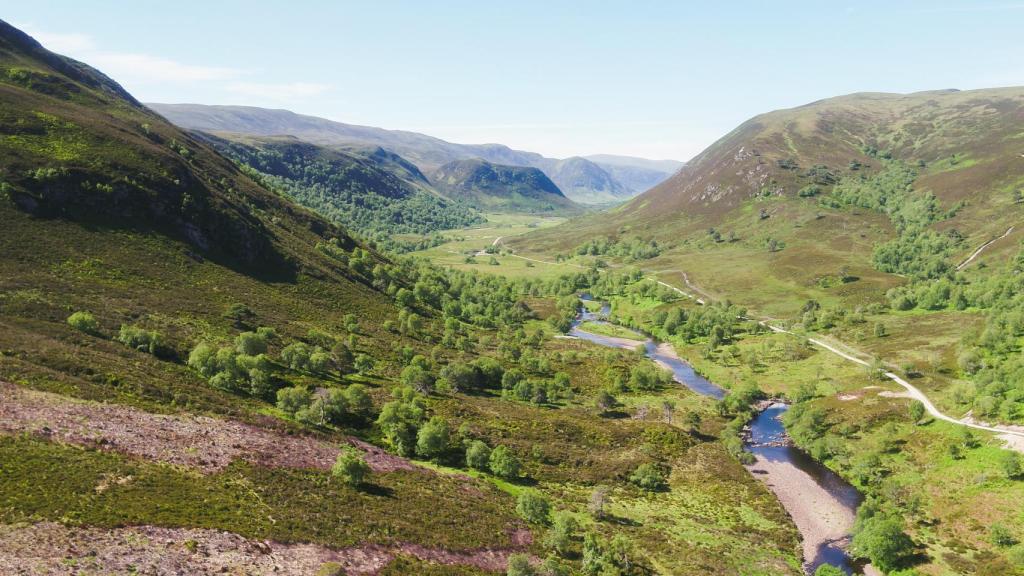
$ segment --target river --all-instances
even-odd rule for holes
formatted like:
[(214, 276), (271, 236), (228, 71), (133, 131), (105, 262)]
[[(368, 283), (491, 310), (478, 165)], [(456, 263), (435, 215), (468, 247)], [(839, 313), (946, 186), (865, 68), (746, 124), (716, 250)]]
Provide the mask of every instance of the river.
[[(752, 420), (744, 445), (755, 456), (755, 462), (746, 468), (773, 491), (793, 519), (803, 538), (804, 568), (809, 575), (821, 564), (837, 565), (851, 575), (855, 567), (844, 549), (848, 542), (857, 507), (863, 499), (857, 491), (830, 470), (793, 445), (782, 424), (781, 417), (788, 407), (782, 403), (771, 403)], [(670, 344), (659, 344), (640, 332), (634, 332), (636, 339), (619, 338), (591, 333), (579, 328), (585, 322), (607, 323), (610, 308), (605, 303), (599, 312), (591, 312), (584, 307), (568, 333), (572, 337), (615, 348), (632, 349), (642, 342), (649, 358), (672, 372), (675, 380), (697, 393), (719, 399), (724, 397), (726, 391), (695, 372), (691, 366), (677, 356)], [(580, 298), (586, 302), (593, 300), (585, 294)]]

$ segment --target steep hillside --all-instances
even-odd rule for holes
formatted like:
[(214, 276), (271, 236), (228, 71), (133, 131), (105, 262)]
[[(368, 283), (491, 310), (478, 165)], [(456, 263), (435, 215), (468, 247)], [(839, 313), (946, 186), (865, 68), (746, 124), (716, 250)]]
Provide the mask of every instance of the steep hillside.
[(643, 191), (635, 186), (649, 176), (637, 178), (632, 171), (624, 174), (635, 184), (631, 186), (618, 182), (603, 169), (589, 160), (575, 158), (564, 168), (561, 161), (530, 152), (515, 150), (501, 144), (456, 144), (418, 133), (347, 124), (310, 116), (301, 115), (285, 110), (274, 110), (241, 106), (211, 106), (195, 104), (165, 104), (153, 103), (148, 105), (174, 123), (186, 129), (210, 132), (227, 132), (263, 136), (290, 135), (315, 144), (326, 145), (356, 145), (385, 148), (413, 162), (424, 172), (431, 172), (445, 164), (458, 160), (478, 158), (497, 164), (541, 168), (552, 180), (572, 185), (564, 193), (574, 201), (584, 203), (604, 203), (621, 200)]
[[(921, 217), (911, 216), (918, 223), (941, 233), (957, 230), (944, 256), (947, 266), (967, 256), (975, 247), (1000, 235), (1022, 217), (1018, 191), (1024, 184), (1024, 167), (1018, 138), (1024, 126), (1024, 88), (967, 91), (942, 91), (911, 94), (853, 94), (762, 115), (749, 120), (702, 152), (671, 178), (618, 209), (516, 241), (520, 247), (552, 253), (569, 251), (594, 237), (640, 234), (675, 248), (649, 264), (667, 270), (689, 269), (691, 279), (713, 292), (738, 292), (751, 297), (751, 302), (775, 313), (792, 313), (808, 299), (838, 297), (854, 306), (881, 299), (886, 290), (902, 281), (872, 264), (874, 248), (887, 241), (897, 241), (912, 205)], [(843, 267), (861, 280), (824, 294), (817, 284)], [(1012, 249), (1012, 236), (992, 248)], [(882, 192), (855, 192), (868, 188)]]
[(616, 203), (631, 198), (636, 192), (619, 182), (606, 171), (594, 163), (579, 157), (573, 157), (562, 160), (546, 160), (543, 165), (543, 169), (564, 193), (568, 197), (577, 202), (589, 204)]
[(908, 94), (857, 94), (820, 101), (792, 109), (768, 113), (747, 121), (689, 162), (677, 175), (635, 201), (615, 218), (625, 220), (680, 213), (698, 215), (713, 221), (746, 201), (765, 195), (794, 197), (802, 187), (814, 182), (813, 167), (822, 165), (839, 176), (857, 171), (864, 173), (879, 169), (884, 158), (897, 159), (919, 170), (920, 176), (916, 189), (932, 191), (941, 202), (952, 204), (964, 199), (977, 206), (1006, 203), (998, 192), (1016, 184), (1024, 168), (1015, 140), (1024, 122), (1024, 88), (960, 91), (949, 90)]
[(484, 210), (536, 213), (551, 213), (570, 214), (579, 212), (580, 208), (563, 195), (562, 191), (542, 172), (535, 168), (494, 164), (483, 160), (476, 159), (456, 161), (445, 165), (429, 175), (432, 181), (447, 197), (470, 204)]
[(469, 208), (441, 197), (417, 168), (399, 156), (382, 148), (366, 149), (351, 148), (347, 149), (328, 148), (310, 144), (293, 137), (254, 137), (241, 135), (197, 133), (222, 153), (250, 169), (270, 187), (281, 191), (300, 204), (314, 210), (335, 222), (392, 248), (396, 247), (388, 240), (395, 234), (425, 234), (441, 230), (465, 227), (483, 222), (482, 217)]

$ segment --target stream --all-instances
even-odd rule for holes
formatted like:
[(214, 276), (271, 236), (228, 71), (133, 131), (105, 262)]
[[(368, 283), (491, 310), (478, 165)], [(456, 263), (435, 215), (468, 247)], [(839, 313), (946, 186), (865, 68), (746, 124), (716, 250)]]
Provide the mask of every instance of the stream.
[[(821, 564), (832, 564), (852, 575), (855, 565), (845, 551), (856, 510), (862, 499), (858, 491), (827, 468), (793, 445), (780, 419), (789, 406), (779, 402), (765, 404), (764, 409), (749, 423), (749, 432), (744, 439), (744, 444), (757, 460), (746, 468), (769, 487), (789, 513), (802, 536), (806, 572), (811, 575)], [(568, 333), (572, 337), (609, 347), (633, 349), (641, 340), (645, 347), (647, 357), (671, 371), (675, 380), (697, 393), (717, 399), (725, 397), (725, 390), (695, 372), (691, 366), (678, 357), (670, 345), (656, 342), (644, 334), (634, 331), (635, 340), (591, 333), (581, 329), (583, 322), (609, 323), (610, 306), (604, 302), (599, 312), (590, 312), (585, 305)], [(593, 301), (589, 295), (580, 296), (584, 302)]]

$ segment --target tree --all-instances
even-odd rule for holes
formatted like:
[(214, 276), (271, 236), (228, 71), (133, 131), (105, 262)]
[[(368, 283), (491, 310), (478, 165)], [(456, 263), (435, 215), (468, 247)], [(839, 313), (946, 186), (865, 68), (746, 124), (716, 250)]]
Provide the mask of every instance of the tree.
[(519, 476), (520, 466), (520, 462), (512, 451), (503, 445), (498, 445), (491, 453), (489, 461), (489, 465), (492, 473), (503, 478), (510, 479), (514, 479)]
[(416, 391), (422, 394), (428, 394), (432, 392), (434, 387), (434, 377), (425, 369), (419, 365), (414, 364), (406, 367), (401, 373), (400, 378), (403, 384), (413, 387)]
[(592, 491), (588, 504), (588, 510), (594, 517), (599, 519), (604, 517), (605, 511), (605, 507), (607, 503), (609, 491), (607, 487), (599, 486)]
[(212, 346), (204, 342), (200, 342), (190, 353), (187, 363), (189, 367), (195, 370), (205, 377), (210, 378), (214, 376), (218, 371), (217, 358), (217, 350)]
[(579, 524), (574, 515), (564, 511), (554, 513), (551, 529), (548, 532), (545, 541), (546, 546), (553, 549), (561, 555), (565, 555), (570, 549), (572, 541), (576, 536), (576, 534), (579, 529)]
[(375, 362), (373, 358), (365, 354), (359, 353), (354, 360), (354, 367), (358, 373), (365, 374), (373, 370), (375, 365)]
[(288, 414), (293, 417), (301, 410), (309, 406), (312, 401), (312, 395), (305, 387), (298, 386), (283, 388), (277, 391), (277, 407)]
[(630, 481), (642, 489), (649, 491), (659, 491), (665, 489), (667, 483), (663, 472), (656, 466), (650, 463), (644, 463), (639, 466), (630, 477)]
[(895, 518), (874, 516), (864, 520), (852, 541), (851, 550), (859, 557), (868, 558), (872, 564), (884, 572), (888, 572), (898, 568), (913, 551), (914, 543), (903, 530), (902, 522)]
[(251, 320), (255, 318), (255, 313), (246, 305), (242, 303), (232, 303), (227, 309), (223, 315), (224, 318), (231, 320), (236, 328), (240, 329), (244, 329)]
[(351, 351), (344, 343), (338, 342), (332, 347), (331, 352), (336, 365), (338, 366), (340, 370), (347, 371), (353, 367), (354, 357)]
[(536, 576), (536, 572), (531, 564), (529, 555), (521, 553), (513, 553), (508, 558), (506, 576)]
[(370, 469), (362, 456), (350, 449), (342, 452), (338, 457), (331, 470), (333, 476), (340, 479), (347, 484), (354, 487), (362, 484), (369, 473)]
[(491, 454), (490, 448), (483, 442), (479, 440), (472, 440), (466, 450), (466, 462), (469, 467), (479, 470), (487, 470), (489, 466), (489, 461)]
[(532, 490), (522, 492), (517, 499), (516, 512), (524, 519), (531, 523), (544, 525), (548, 523), (548, 519), (550, 512), (550, 503), (545, 497), (538, 493)]
[(365, 386), (357, 383), (349, 386), (344, 391), (347, 406), (349, 411), (355, 415), (360, 417), (364, 417), (368, 416), (373, 407), (372, 400), (369, 395)]
[(333, 359), (330, 354), (325, 351), (320, 347), (316, 347), (309, 356), (307, 367), (310, 372), (317, 373), (324, 373), (331, 367)]
[(96, 319), (90, 312), (79, 311), (72, 314), (67, 318), (67, 322), (71, 327), (84, 333), (94, 335), (98, 333), (99, 325)]
[(252, 356), (267, 353), (267, 343), (265, 337), (255, 332), (243, 332), (236, 337), (235, 342), (235, 348), (238, 353), (243, 355)]
[(449, 439), (449, 433), (447, 423), (441, 417), (435, 416), (422, 426), (417, 435), (416, 451), (418, 455), (428, 458), (433, 458), (442, 454), (447, 447)]
[(477, 388), (479, 380), (477, 370), (472, 366), (457, 362), (452, 362), (443, 368), (440, 372), (440, 377), (444, 379), (451, 388), (453, 392), (463, 392)]
[(293, 370), (302, 372), (309, 370), (309, 362), (312, 351), (307, 344), (300, 342), (295, 342), (282, 349), (280, 355), (282, 361)]
[(603, 413), (608, 411), (617, 405), (617, 402), (614, 396), (606, 390), (602, 390), (598, 394), (595, 400), (595, 404)]

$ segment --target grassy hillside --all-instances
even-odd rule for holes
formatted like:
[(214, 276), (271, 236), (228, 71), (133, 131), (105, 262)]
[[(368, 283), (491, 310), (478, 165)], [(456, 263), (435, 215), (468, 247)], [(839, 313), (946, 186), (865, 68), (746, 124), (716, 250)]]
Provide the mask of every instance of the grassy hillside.
[[(362, 245), (335, 224), (244, 172), (204, 141), (191, 137), (140, 105), (109, 79), (81, 64), (49, 53), (23, 34), (0, 21), (0, 222), (0, 542), (0, 573), (31, 565), (49, 573), (187, 571), (191, 573), (501, 573), (515, 553), (559, 571), (590, 566), (608, 573), (797, 574), (799, 565), (797, 534), (778, 502), (732, 458), (717, 436), (724, 423), (709, 402), (679, 387), (620, 389), (621, 411), (598, 402), (609, 383), (634, 370), (654, 370), (633, 355), (554, 337), (547, 316), (564, 323), (565, 305), (594, 275), (516, 281), (385, 256)], [(343, 172), (350, 159), (325, 153), (312, 166)], [(639, 469), (662, 479), (653, 491), (633, 480)], [(665, 399), (676, 407), (671, 419), (647, 408)], [(383, 181), (374, 183), (374, 194), (401, 193)]]
[(431, 181), (448, 197), (488, 211), (503, 211), (544, 214), (573, 214), (581, 212), (581, 208), (567, 198), (558, 187), (542, 172), (535, 168), (494, 164), (477, 159), (452, 162), (445, 165), (430, 174)]

